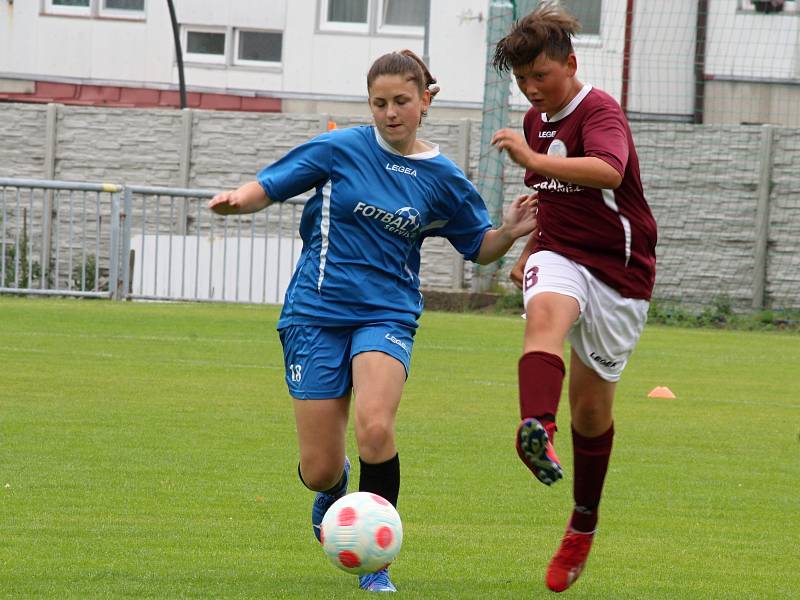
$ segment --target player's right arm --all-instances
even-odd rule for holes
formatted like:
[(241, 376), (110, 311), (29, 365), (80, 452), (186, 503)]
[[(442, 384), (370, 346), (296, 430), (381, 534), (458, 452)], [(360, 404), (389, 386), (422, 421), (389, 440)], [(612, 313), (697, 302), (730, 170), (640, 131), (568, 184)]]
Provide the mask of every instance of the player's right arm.
[(260, 183), (256, 181), (252, 181), (245, 184), (235, 190), (222, 192), (214, 196), (208, 203), (208, 208), (214, 212), (221, 215), (238, 214), (244, 214), (256, 212), (265, 208), (271, 204), (272, 200), (266, 193)]

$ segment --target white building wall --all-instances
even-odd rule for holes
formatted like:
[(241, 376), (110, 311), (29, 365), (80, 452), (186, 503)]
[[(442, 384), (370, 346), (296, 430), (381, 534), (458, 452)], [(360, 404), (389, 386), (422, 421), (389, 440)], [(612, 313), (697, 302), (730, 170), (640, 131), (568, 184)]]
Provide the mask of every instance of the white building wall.
[(692, 115), (694, 111), (694, 75), (697, 2), (682, 1), (666, 4), (661, 0), (636, 0), (633, 33), (631, 40), (630, 80), (627, 110), (635, 113), (686, 116)]
[[(482, 102), (485, 71), (484, 67), (486, 56), (486, 18), (488, 14), (488, 2), (484, 0), (464, 0), (457, 2), (431, 0), (432, 8), (430, 19), (431, 32), (429, 44), (430, 68), (433, 75), (438, 79), (441, 90), (435, 102), (452, 101), (472, 103), (478, 105)], [(478, 20), (478, 15), (482, 15), (482, 20)]]
[[(230, 33), (238, 27), (283, 31), (283, 60), (281, 66), (261, 67), (186, 64), (186, 82), (190, 90), (264, 94), (291, 100), (315, 98), (353, 101), (356, 112), (365, 98), (365, 74), (373, 59), (382, 53), (406, 47), (423, 54), (423, 35), (396, 35), (331, 32), (320, 29), (320, 0), (174, 0), (181, 24), (215, 27)], [(18, 85), (19, 80), (53, 79), (84, 83), (177, 89), (178, 79), (169, 14), (163, 0), (147, 0), (145, 21), (48, 15), (43, 9), (46, 0), (0, 0), (0, 86)], [(694, 94), (694, 45), (697, 1), (636, 0), (627, 108), (635, 113), (691, 116)], [(709, 0), (706, 73), (716, 79), (783, 81), (800, 78), (800, 0), (787, 0), (785, 14), (765, 14), (740, 9), (744, 0)], [(442, 106), (476, 108), (482, 103), (489, 0), (432, 0), (429, 53), (432, 72), (439, 78), (442, 90), (433, 111)], [(622, 99), (626, 0), (604, 0), (600, 36), (579, 36), (575, 43), (579, 64), (578, 77)], [(522, 111), (529, 105), (513, 86), (512, 106)], [(305, 109), (325, 111), (320, 103)], [(372, 0), (373, 11), (379, 0)]]
[(737, 0), (710, 0), (709, 5), (709, 25), (707, 47), (706, 72), (715, 77), (743, 79), (777, 80), (797, 79), (800, 75), (800, 67), (798, 63), (798, 44), (800, 40), (800, 13), (797, 9), (800, 2), (787, 2), (787, 12), (775, 14), (764, 14), (737, 10)]

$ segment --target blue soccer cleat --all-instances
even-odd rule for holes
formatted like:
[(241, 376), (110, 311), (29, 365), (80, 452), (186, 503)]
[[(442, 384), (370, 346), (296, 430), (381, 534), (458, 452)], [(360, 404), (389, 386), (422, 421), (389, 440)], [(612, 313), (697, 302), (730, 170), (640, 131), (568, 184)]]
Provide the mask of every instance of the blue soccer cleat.
[(312, 507), (312, 524), (313, 532), (317, 540), (321, 541), (320, 533), (321, 523), (325, 514), (331, 505), (346, 494), (349, 481), (349, 475), (351, 467), (349, 459), (345, 456), (344, 473), (344, 481), (339, 491), (333, 494), (328, 494), (321, 492), (317, 492)]
[(526, 418), (521, 421), (516, 432), (516, 449), (521, 460), (541, 482), (549, 486), (563, 478), (563, 471), (548, 434), (541, 422), (534, 418)]
[(388, 570), (385, 568), (376, 572), (361, 576), (359, 576), (359, 588), (363, 590), (374, 592), (397, 592), (396, 588), (388, 576)]

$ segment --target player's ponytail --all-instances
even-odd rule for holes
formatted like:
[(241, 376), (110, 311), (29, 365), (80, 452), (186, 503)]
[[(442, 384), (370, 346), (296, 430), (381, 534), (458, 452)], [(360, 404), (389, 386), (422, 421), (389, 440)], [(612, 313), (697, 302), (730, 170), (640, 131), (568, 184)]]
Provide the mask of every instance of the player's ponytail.
[(410, 50), (405, 49), (400, 51), (386, 54), (375, 60), (367, 74), (367, 84), (368, 90), (376, 78), (382, 75), (398, 75), (407, 77), (407, 81), (415, 81), (421, 96), (425, 90), (429, 91), (432, 100), (441, 89), (436, 85), (437, 80), (431, 74), (428, 68), (419, 56)]
[(415, 53), (407, 48), (398, 53), (412, 59), (418, 64), (422, 72), (425, 88), (431, 93), (431, 102), (440, 90), (440, 87), (436, 85), (437, 79), (433, 77), (424, 61)]

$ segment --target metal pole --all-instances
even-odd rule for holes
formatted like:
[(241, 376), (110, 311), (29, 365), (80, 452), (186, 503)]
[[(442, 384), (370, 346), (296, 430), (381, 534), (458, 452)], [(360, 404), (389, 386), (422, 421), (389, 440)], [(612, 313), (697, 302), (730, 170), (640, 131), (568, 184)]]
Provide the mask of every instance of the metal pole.
[[(504, 198), (504, 168), (503, 157), (491, 144), (491, 139), (495, 131), (508, 125), (510, 86), (510, 75), (506, 72), (499, 72), (492, 67), (492, 60), (496, 44), (506, 35), (513, 22), (514, 8), (510, 1), (492, 0), (489, 6), (489, 15), (487, 21), (487, 49), (485, 67), (485, 78), (481, 130), (479, 169), (477, 187), (486, 204), (493, 222), (498, 225), (502, 222)], [(497, 262), (489, 265), (473, 267), (472, 292), (484, 292), (490, 288), (498, 267)]]
[(424, 63), (430, 68), (429, 44), (430, 34), (430, 18), (431, 2), (430, 0), (426, 0), (425, 5), (424, 39), (423, 48), (423, 54), (422, 58)]
[[(41, 284), (42, 289), (48, 288), (48, 274), (50, 270), (50, 261), (52, 246), (53, 219), (57, 217), (55, 213), (54, 194), (52, 190), (45, 190), (44, 195), (43, 226), (43, 234), (41, 258), (42, 279)], [(45, 170), (45, 178), (51, 180), (55, 178), (55, 169), (57, 138), (57, 127), (58, 105), (51, 103), (47, 105), (46, 114)]]
[(184, 69), (180, 39), (179, 29), (175, 10), (173, 0), (167, 0), (168, 7), (172, 26), (174, 42), (176, 54), (179, 79), (180, 107), (182, 109), (186, 108), (187, 104), (184, 73)]

